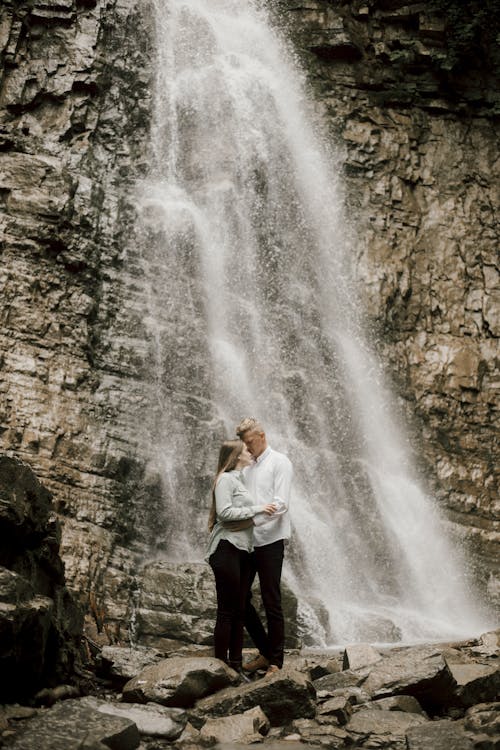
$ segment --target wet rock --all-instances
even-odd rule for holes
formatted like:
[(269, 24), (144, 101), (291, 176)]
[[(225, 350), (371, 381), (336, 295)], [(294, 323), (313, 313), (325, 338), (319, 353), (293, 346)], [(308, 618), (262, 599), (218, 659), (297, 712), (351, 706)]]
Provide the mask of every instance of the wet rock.
[(492, 666), (470, 662), (465, 662), (459, 663), (449, 660), (445, 656), (446, 663), (454, 683), (453, 687), (454, 693), (459, 702), (462, 706), (469, 707), (475, 704), (491, 701), (498, 697), (500, 693), (500, 668), (498, 665)]
[(212, 657), (194, 658), (173, 657), (147, 667), (125, 685), (123, 689), (123, 700), (129, 702), (145, 703), (151, 701), (167, 706), (180, 707), (192, 706), (197, 700), (218, 691), (239, 680), (238, 674), (221, 661)]
[(464, 723), (464, 727), (466, 731), (471, 733), (485, 735), (489, 737), (500, 738), (500, 702), (492, 703), (479, 704), (468, 709), (465, 716)]
[(432, 647), (416, 647), (411, 649), (406, 649), (387, 656), (372, 668), (362, 687), (375, 698), (401, 694), (410, 695), (416, 698), (425, 710), (438, 706), (446, 705), (452, 693), (452, 680), (445, 660), (441, 651)]
[(330, 699), (321, 704), (318, 709), (318, 715), (323, 716), (332, 716), (342, 725), (346, 724), (352, 714), (352, 703), (348, 698), (339, 696)]
[(382, 659), (382, 655), (378, 651), (368, 644), (358, 643), (346, 646), (343, 657), (343, 669), (357, 670), (367, 666), (373, 665)]
[(385, 698), (377, 699), (368, 704), (370, 708), (393, 711), (394, 710), (417, 714), (419, 713), (423, 714), (424, 713), (419, 703), (415, 697), (408, 695), (398, 695)]
[(500, 630), (483, 633), (478, 640), (477, 644), (473, 645), (470, 650), (472, 654), (476, 654), (486, 656), (496, 656), (500, 651)]
[(214, 695), (196, 702), (196, 711), (203, 715), (217, 717), (237, 713), (241, 713), (256, 706), (260, 706), (269, 720), (272, 726), (282, 726), (294, 718), (309, 718), (315, 716), (316, 710), (315, 698), (316, 694), (313, 685), (303, 674), (287, 669), (283, 669), (273, 675), (243, 686), (223, 690)]
[(147, 666), (157, 662), (164, 658), (160, 651), (152, 648), (142, 647), (136, 647), (132, 648), (117, 646), (104, 646), (100, 653), (101, 668), (104, 675), (110, 677), (117, 687), (121, 687), (128, 681), (134, 677)]
[(82, 614), (65, 585), (63, 564), (59, 552), (60, 528), (54, 517), (50, 493), (42, 486), (29, 467), (16, 459), (0, 455), (0, 567), (0, 595), (0, 663), (2, 675), (0, 686), (0, 700), (15, 700), (31, 696), (44, 686), (54, 685), (74, 676), (74, 664), (79, 658), (79, 648), (83, 625)]
[(292, 732), (297, 733), (304, 742), (308, 743), (324, 745), (330, 748), (340, 748), (345, 747), (345, 743), (348, 735), (344, 728), (340, 727), (334, 723), (325, 722), (321, 723), (312, 719), (297, 719), (291, 723)]
[(365, 674), (360, 674), (346, 669), (345, 671), (333, 673), (324, 676), (314, 680), (314, 686), (317, 691), (326, 691), (330, 692), (340, 689), (352, 687), (356, 687), (362, 684), (366, 676)]
[[(212, 644), (214, 623), (216, 614), (216, 599), (213, 573), (208, 565), (201, 563), (173, 563), (165, 561), (157, 561), (144, 567), (137, 579), (136, 636), (140, 643), (163, 648), (165, 643), (172, 639), (187, 643)], [(282, 581), (282, 604), (287, 625), (286, 634), (286, 648), (294, 648), (298, 645), (297, 624), (297, 598)], [(260, 598), (256, 590), (256, 607)]]
[(127, 704), (118, 704), (89, 697), (82, 699), (81, 703), (106, 715), (123, 717), (135, 723), (140, 734), (148, 736), (161, 737), (172, 741), (178, 739), (186, 727), (187, 721), (187, 714), (182, 709), (166, 707), (151, 703), (145, 705)]
[(263, 740), (262, 736), (268, 733), (270, 726), (268, 719), (259, 706), (257, 706), (240, 714), (235, 714), (225, 717), (208, 719), (200, 731), (201, 737), (208, 738), (213, 738), (218, 742), (240, 742), (249, 744)]
[(386, 711), (358, 710), (351, 718), (345, 728), (349, 735), (355, 743), (362, 743), (369, 738), (372, 743), (376, 741), (388, 744), (391, 743), (404, 742), (407, 731), (412, 727), (428, 724), (428, 719), (421, 715), (399, 711)]
[(96, 750), (108, 747), (118, 750), (134, 750), (140, 745), (140, 735), (134, 722), (126, 718), (102, 713), (81, 701), (70, 700), (58, 704), (54, 707), (40, 712), (34, 717), (26, 722), (16, 735), (11, 746), (12, 750), (79, 750)]
[(473, 741), (465, 733), (462, 725), (457, 722), (445, 720), (428, 722), (425, 726), (420, 726), (409, 728), (407, 735), (407, 746), (408, 750), (439, 750), (473, 750), (474, 746)]

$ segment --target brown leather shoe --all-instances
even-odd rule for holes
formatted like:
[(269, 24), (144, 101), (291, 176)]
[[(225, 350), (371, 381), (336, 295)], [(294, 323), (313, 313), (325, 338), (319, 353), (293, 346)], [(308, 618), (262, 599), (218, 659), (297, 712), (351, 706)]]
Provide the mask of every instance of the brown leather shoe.
[(260, 653), (257, 657), (250, 661), (243, 664), (243, 670), (247, 672), (254, 672), (260, 670), (267, 669), (269, 666), (269, 660)]
[(270, 676), (280, 671), (280, 667), (276, 666), (278, 665), (270, 664), (266, 672), (266, 677)]

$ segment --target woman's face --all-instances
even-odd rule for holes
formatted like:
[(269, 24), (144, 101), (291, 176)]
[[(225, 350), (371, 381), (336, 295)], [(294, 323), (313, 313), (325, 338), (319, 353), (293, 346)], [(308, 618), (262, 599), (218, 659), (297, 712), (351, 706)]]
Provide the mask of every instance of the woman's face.
[(252, 456), (248, 450), (248, 449), (245, 445), (239, 456), (238, 460), (238, 464), (237, 464), (239, 468), (243, 468), (252, 464), (253, 460)]

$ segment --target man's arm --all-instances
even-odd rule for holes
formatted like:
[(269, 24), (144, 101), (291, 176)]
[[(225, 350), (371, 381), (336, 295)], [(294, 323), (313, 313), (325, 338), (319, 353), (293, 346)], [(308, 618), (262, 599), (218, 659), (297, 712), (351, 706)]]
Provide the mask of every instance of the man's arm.
[(287, 512), (289, 505), (293, 473), (293, 467), (291, 461), (284, 455), (275, 466), (274, 475), (273, 498), (273, 502), (278, 503), (278, 511), (285, 509)]

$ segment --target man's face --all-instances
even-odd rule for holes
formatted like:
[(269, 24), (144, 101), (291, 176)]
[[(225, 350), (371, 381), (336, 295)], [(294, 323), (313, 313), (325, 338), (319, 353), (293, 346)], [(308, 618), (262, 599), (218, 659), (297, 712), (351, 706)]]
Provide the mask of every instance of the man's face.
[(254, 458), (260, 456), (267, 446), (265, 433), (254, 430), (247, 430), (242, 436), (243, 441)]

